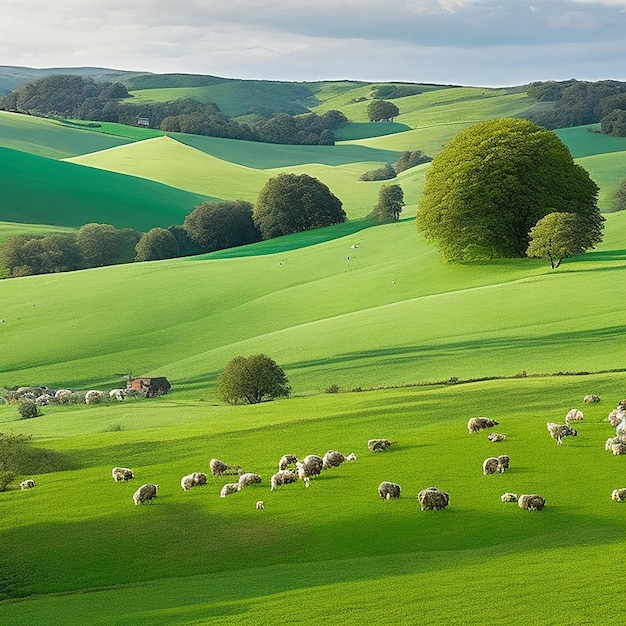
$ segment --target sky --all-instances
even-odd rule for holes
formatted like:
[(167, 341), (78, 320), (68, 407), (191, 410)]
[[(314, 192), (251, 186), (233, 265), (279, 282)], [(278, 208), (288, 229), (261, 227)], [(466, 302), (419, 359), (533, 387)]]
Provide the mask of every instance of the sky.
[(300, 81), (332, 80), (399, 81), (493, 87), (519, 85), (542, 80), (626, 80), (626, 0), (391, 0), (171, 0), (3, 0), (0, 9), (0, 64), (41, 68), (98, 67), (148, 72), (207, 74), (231, 78)]

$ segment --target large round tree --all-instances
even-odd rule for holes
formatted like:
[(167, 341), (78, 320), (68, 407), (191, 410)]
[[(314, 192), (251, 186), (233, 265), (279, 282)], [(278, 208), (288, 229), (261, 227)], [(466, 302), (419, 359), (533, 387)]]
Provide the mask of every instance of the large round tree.
[(436, 242), (447, 260), (525, 256), (529, 243), (529, 232), (542, 217), (553, 212), (575, 213), (590, 230), (601, 230), (603, 219), (597, 206), (598, 187), (583, 168), (575, 164), (568, 149), (554, 133), (526, 120), (505, 118), (473, 125), (455, 136), (435, 158), (427, 173), (423, 195), (418, 207), (417, 228), (426, 238)]
[(306, 174), (297, 175), (281, 173), (276, 177), (269, 179), (259, 194), (253, 213), (254, 223), (265, 239), (322, 227), (344, 222), (346, 218), (341, 201), (319, 180)]

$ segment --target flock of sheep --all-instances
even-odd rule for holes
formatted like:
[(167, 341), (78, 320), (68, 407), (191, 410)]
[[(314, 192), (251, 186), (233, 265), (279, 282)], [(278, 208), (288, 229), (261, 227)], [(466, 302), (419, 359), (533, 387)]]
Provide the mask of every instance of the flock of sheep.
[[(20, 387), (7, 395), (7, 401), (14, 402), (20, 400), (30, 400), (39, 406), (46, 406), (52, 404), (62, 404), (83, 403), (92, 405), (101, 403), (107, 399), (107, 394), (99, 390), (89, 390), (85, 392), (67, 389), (51, 389), (46, 386), (34, 386), (29, 387)], [(112, 401), (122, 401), (129, 397), (142, 395), (141, 392), (131, 389), (124, 389), (119, 388), (108, 391), (108, 399)]]

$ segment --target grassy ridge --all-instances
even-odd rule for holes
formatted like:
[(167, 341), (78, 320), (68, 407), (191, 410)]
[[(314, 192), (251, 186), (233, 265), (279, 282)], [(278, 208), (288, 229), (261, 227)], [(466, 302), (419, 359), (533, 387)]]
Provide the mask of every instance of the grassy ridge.
[[(182, 403), (173, 396), (155, 401), (93, 407), (48, 408), (44, 417), (15, 423), (11, 407), (0, 407), (2, 430), (32, 432), (63, 458), (74, 471), (35, 475), (35, 490), (0, 494), (3, 517), (0, 553), (25, 594), (66, 592), (112, 586), (95, 594), (36, 598), (0, 606), (0, 616), (8, 623), (23, 623), (53, 609), (52, 623), (76, 623), (97, 604), (94, 623), (165, 623), (175, 615), (186, 622), (212, 617), (225, 624), (255, 623), (263, 613), (272, 623), (302, 623), (333, 611), (355, 624), (370, 614), (395, 623), (414, 623), (417, 605), (433, 606), (432, 622), (467, 623), (486, 623), (495, 599), (513, 598), (499, 610), (499, 619), (513, 621), (528, 594), (544, 596), (557, 623), (571, 623), (617, 602), (621, 587), (605, 582), (619, 579), (620, 560), (601, 558), (602, 567), (583, 568), (564, 603), (561, 590), (581, 564), (626, 548), (621, 527), (624, 506), (610, 501), (610, 492), (623, 484), (622, 461), (602, 449), (612, 430), (606, 421), (606, 411), (619, 396), (623, 374), (588, 377), (500, 381), (425, 389), (402, 389), (293, 399), (250, 407), (214, 407), (206, 403)], [(179, 476), (194, 470), (206, 471), (211, 456), (238, 463), (268, 479), (283, 452), (320, 453), (331, 448), (357, 452), (358, 461), (324, 473), (307, 489), (295, 484), (270, 494), (267, 482), (221, 500), (217, 493), (228, 478), (210, 478), (208, 486), (183, 493)], [(604, 403), (586, 407), (578, 438), (570, 438), (560, 449), (547, 435), (545, 421), (558, 420), (588, 392), (600, 394)], [(479, 414), (497, 417), (510, 440), (495, 447), (483, 433), (467, 435), (466, 418)], [(451, 507), (444, 512), (421, 513), (414, 495), (433, 483), (451, 494)], [(542, 493), (549, 503), (542, 513), (532, 514), (498, 500), (503, 491)], [(467, 575), (477, 576), (476, 585), (493, 579), (492, 565), (511, 573), (491, 583), (495, 595), (457, 594)], [(497, 449), (512, 456), (511, 468), (505, 475), (481, 476), (481, 462)], [(138, 482), (157, 481), (161, 492), (153, 506), (133, 507), (130, 498)], [(405, 489), (399, 502), (382, 502), (375, 492), (380, 480), (397, 480)], [(364, 445), (371, 436), (389, 436), (399, 442), (386, 454), (368, 454)], [(136, 483), (115, 484), (109, 470), (117, 463), (134, 467)], [(397, 601), (381, 612), (380, 596), (392, 588)], [(118, 432), (101, 432), (114, 422), (125, 428)], [(266, 511), (253, 510), (257, 499), (265, 499)], [(293, 603), (306, 593), (314, 594), (295, 609)], [(531, 571), (542, 571), (540, 586)]]
[(155, 226), (167, 227), (171, 224), (181, 223), (194, 206), (205, 200), (204, 196), (143, 179), (120, 175), (112, 172), (97, 170), (0, 147), (0, 184), (4, 191), (0, 220), (11, 222), (41, 224), (54, 224), (60, 226), (79, 227), (88, 222), (104, 222), (120, 227), (131, 227), (145, 232)]

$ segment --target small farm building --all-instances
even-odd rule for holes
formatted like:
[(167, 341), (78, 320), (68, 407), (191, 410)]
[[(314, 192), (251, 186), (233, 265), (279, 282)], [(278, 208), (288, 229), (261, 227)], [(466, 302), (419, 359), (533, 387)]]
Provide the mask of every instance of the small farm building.
[(145, 394), (146, 397), (154, 397), (167, 394), (171, 387), (171, 385), (166, 377), (156, 377), (152, 378), (144, 377), (140, 377), (127, 381), (127, 389), (138, 391)]

